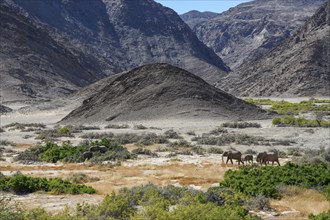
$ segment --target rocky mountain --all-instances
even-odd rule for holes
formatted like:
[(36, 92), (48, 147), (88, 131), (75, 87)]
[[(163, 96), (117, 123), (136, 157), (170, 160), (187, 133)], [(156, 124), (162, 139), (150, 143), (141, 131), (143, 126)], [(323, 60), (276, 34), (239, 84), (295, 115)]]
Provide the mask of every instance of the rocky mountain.
[(198, 38), (217, 53), (231, 69), (235, 69), (243, 63), (247, 61), (254, 60), (264, 55), (267, 51), (294, 34), (295, 31), (305, 23), (308, 18), (314, 14), (317, 9), (323, 4), (325, 0), (254, 0), (254, 1), (243, 3), (224, 12), (213, 18), (198, 24), (193, 29), (196, 33)]
[[(270, 117), (265, 111), (255, 106), (226, 93), (210, 85), (196, 75), (179, 68), (166, 64), (151, 64), (137, 68), (125, 73), (111, 77), (104, 81), (105, 85), (92, 86), (92, 96), (84, 101), (82, 105), (73, 111), (62, 120), (61, 123), (96, 123), (108, 121), (131, 121), (155, 119), (184, 118), (193, 118), (236, 119), (240, 118), (249, 119), (256, 119)], [(100, 88), (97, 92), (94, 88)]]
[(186, 13), (180, 15), (181, 19), (187, 24), (188, 24), (191, 29), (193, 29), (196, 25), (200, 23), (208, 20), (217, 16), (219, 14), (217, 13), (207, 11), (203, 12), (202, 12), (195, 10), (193, 10)]
[(0, 6), (0, 32), (0, 59), (1, 63), (0, 67), (1, 79), (1, 98), (4, 100), (9, 99), (24, 99), (26, 95), (33, 97), (44, 96), (42, 97), (56, 96), (60, 94), (68, 94), (95, 81), (106, 76), (105, 74), (95, 74), (99, 68), (94, 64), (90, 64), (94, 60), (90, 60), (82, 54), (79, 57), (68, 50), (52, 38), (45, 29), (40, 27), (34, 22), (6, 7), (3, 5)]
[(310, 20), (291, 37), (273, 49), (264, 56), (256, 61), (244, 64), (234, 73), (229, 74), (226, 78), (220, 81), (220, 87), (233, 94), (241, 96), (330, 96), (330, 5), (328, 1), (324, 6), (322, 6)]
[(1, 77), (5, 78), (4, 96), (10, 93), (34, 96), (42, 96), (48, 93), (54, 96), (64, 93), (68, 93), (105, 76), (124, 71), (145, 64), (163, 62), (169, 63), (187, 69), (212, 83), (230, 70), (213, 51), (204, 45), (174, 11), (151, 0), (99, 0), (87, 1), (65, 0), (54, 0), (50, 1), (38, 0), (29, 1), (23, 0), (1, 0), (1, 64)]

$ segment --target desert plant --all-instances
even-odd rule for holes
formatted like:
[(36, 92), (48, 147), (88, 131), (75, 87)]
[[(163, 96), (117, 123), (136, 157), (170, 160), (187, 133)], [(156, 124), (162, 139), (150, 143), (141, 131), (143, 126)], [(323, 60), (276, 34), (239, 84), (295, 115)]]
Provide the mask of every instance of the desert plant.
[(68, 178), (68, 181), (72, 182), (76, 184), (80, 184), (84, 183), (91, 182), (99, 181), (100, 179), (96, 177), (90, 177), (83, 173), (79, 172), (74, 174)]
[(188, 131), (186, 134), (190, 136), (196, 136), (195, 132), (193, 131)]
[(86, 139), (112, 139), (114, 136), (114, 134), (110, 132), (103, 132), (99, 133), (93, 132), (89, 132), (91, 133), (82, 134), (84, 135), (80, 136), (81, 138)]
[(14, 142), (6, 140), (0, 140), (0, 146), (16, 146), (16, 144)]
[(215, 147), (212, 147), (208, 149), (208, 153), (213, 154), (223, 154), (224, 150), (223, 152), (223, 149)]
[(149, 129), (147, 127), (141, 124), (137, 124), (139, 125), (134, 125), (134, 129), (140, 130), (144, 130)]
[(164, 134), (166, 138), (173, 139), (182, 139), (182, 138), (178, 133), (171, 129), (169, 130), (167, 130)]
[(144, 148), (139, 147), (141, 148), (137, 148), (133, 150), (132, 149), (132, 153), (136, 154), (147, 155), (154, 157), (155, 157), (159, 156), (157, 154), (152, 152), (151, 150)]
[(228, 133), (228, 130), (221, 127), (218, 127), (214, 129), (209, 132), (210, 135), (219, 135), (224, 133)]
[(243, 153), (245, 154), (249, 154), (256, 155), (257, 153), (258, 152), (252, 149), (248, 149)]
[(253, 197), (248, 200), (245, 202), (245, 206), (250, 210), (251, 210), (267, 211), (271, 209), (270, 204), (269, 198), (268, 198), (261, 194), (259, 194), (255, 197)]
[(241, 128), (239, 129), (248, 128), (259, 128), (262, 126), (258, 123), (248, 122), (226, 122), (221, 125), (222, 127), (235, 128)]
[(105, 128), (116, 129), (125, 129), (129, 128), (129, 125), (125, 124), (118, 125), (116, 124), (110, 124), (106, 126), (105, 127)]

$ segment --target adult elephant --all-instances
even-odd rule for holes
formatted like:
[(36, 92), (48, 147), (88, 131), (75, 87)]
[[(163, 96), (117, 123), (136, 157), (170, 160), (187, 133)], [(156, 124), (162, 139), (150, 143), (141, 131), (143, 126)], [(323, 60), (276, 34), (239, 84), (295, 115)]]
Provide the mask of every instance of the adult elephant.
[(244, 164), (244, 162), (242, 160), (242, 153), (238, 151), (229, 151), (227, 155), (227, 159), (226, 164), (227, 164), (229, 160), (230, 160), (233, 165), (233, 159), (237, 160), (239, 165), (240, 165), (240, 163)]
[(274, 165), (274, 162), (278, 162), (276, 163), (280, 166), (278, 155), (276, 152), (272, 152), (266, 153), (268, 152), (261, 152), (263, 153), (259, 153), (256, 159), (258, 163), (259, 161), (261, 165), (263, 164), (267, 165), (267, 162), (272, 162), (272, 165)]

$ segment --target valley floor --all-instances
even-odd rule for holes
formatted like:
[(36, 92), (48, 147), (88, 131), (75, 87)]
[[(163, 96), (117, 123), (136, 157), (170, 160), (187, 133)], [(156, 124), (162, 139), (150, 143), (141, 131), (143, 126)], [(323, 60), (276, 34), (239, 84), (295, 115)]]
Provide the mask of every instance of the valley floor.
[[(104, 196), (123, 187), (130, 187), (138, 185), (152, 183), (158, 185), (166, 185), (187, 186), (197, 189), (206, 190), (212, 186), (217, 186), (223, 178), (225, 172), (230, 169), (237, 169), (237, 163), (227, 165), (221, 161), (221, 154), (206, 153), (202, 155), (195, 154), (191, 155), (177, 155), (169, 158), (169, 152), (157, 152), (158, 157), (151, 157), (140, 154), (137, 159), (124, 161), (119, 164), (92, 165), (88, 163), (40, 163), (24, 164), (13, 161), (13, 157), (18, 153), (40, 142), (35, 139), (36, 134), (32, 132), (22, 132), (18, 130), (7, 130), (1, 133), (1, 141), (5, 140), (15, 143), (15, 146), (4, 146), (6, 151), (3, 155), (4, 161), (0, 161), (0, 171), (6, 175), (12, 175), (16, 170), (30, 176), (45, 177), (60, 177), (66, 179), (76, 173), (84, 173), (99, 180), (85, 183), (98, 191), (96, 195), (51, 195), (39, 193), (23, 195), (5, 194), (21, 203), (23, 207), (30, 208), (42, 207), (51, 212), (56, 212), (67, 205), (73, 207), (78, 203), (86, 202), (95, 204), (101, 201)], [(238, 133), (278, 140), (292, 141), (291, 146), (277, 145), (272, 146), (260, 145), (243, 145), (233, 144), (215, 147), (224, 150), (234, 148), (243, 152), (249, 149), (259, 152), (275, 149), (286, 152), (291, 148), (310, 149), (330, 146), (330, 128), (308, 128), (274, 127), (271, 120), (255, 121), (260, 124), (262, 128), (228, 129), (229, 133)], [(86, 131), (72, 138), (61, 138), (61, 141), (69, 141), (75, 145), (83, 140), (80, 136), (85, 133), (97, 132), (130, 133), (151, 133), (162, 134), (167, 130), (172, 129), (188, 141), (194, 143), (192, 140), (193, 136), (186, 134), (193, 131), (197, 137), (207, 133), (221, 125), (225, 121), (203, 120), (196, 119), (188, 121), (178, 120), (141, 121), (137, 122), (123, 122), (131, 128), (119, 129), (103, 128), (108, 124), (98, 124), (101, 130), (93, 131)], [(271, 213), (260, 213), (266, 218), (271, 214), (276, 215), (283, 212), (283, 216), (277, 219), (305, 219), (309, 213), (318, 213), (330, 209), (330, 203), (318, 192), (312, 190), (298, 191), (295, 196), (272, 201), (272, 205), (278, 212), (277, 214)], [(18, 110), (24, 106), (20, 103), (12, 103), (7, 106), (15, 110), (11, 113), (1, 115), (1, 127), (14, 122), (25, 123), (43, 123), (49, 128), (53, 128), (59, 120), (71, 111), (70, 106), (55, 109), (39, 110), (34, 109), (26, 111)], [(282, 164), (295, 159), (293, 155), (279, 160)], [(163, 145), (153, 145), (145, 147), (153, 151), (160, 149)], [(149, 129), (141, 130), (134, 129), (134, 125), (143, 125)], [(130, 151), (139, 147), (133, 144), (129, 144), (125, 146)], [(201, 145), (205, 149), (210, 149), (210, 145)]]

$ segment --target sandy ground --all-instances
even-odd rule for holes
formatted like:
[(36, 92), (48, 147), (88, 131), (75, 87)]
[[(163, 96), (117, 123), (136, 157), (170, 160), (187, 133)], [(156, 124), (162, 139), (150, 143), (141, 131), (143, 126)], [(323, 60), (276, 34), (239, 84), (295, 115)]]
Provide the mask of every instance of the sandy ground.
[[(81, 202), (98, 203), (105, 195), (124, 187), (152, 183), (159, 185), (165, 185), (172, 184), (178, 186), (185, 186), (203, 190), (219, 184), (225, 172), (229, 169), (236, 169), (237, 165), (226, 165), (221, 162), (221, 155), (211, 154), (189, 156), (185, 155), (179, 155), (173, 158), (167, 158), (165, 153), (159, 153), (160, 157), (154, 158), (141, 156), (136, 160), (123, 161), (120, 166), (91, 166), (85, 163), (77, 164), (50, 164), (46, 163), (26, 165), (13, 162), (12, 158), (18, 151), (22, 151), (39, 142), (35, 137), (34, 132), (7, 131), (0, 134), (0, 140), (6, 140), (14, 142), (16, 147), (6, 146), (4, 147), (15, 151), (7, 156), (5, 161), (0, 161), (0, 171), (6, 175), (10, 175), (19, 170), (24, 174), (43, 177), (57, 177), (68, 178), (77, 172), (84, 173), (91, 177), (98, 177), (98, 181), (85, 183), (97, 189), (97, 195), (63, 195), (59, 196), (35, 193), (22, 196), (10, 195), (14, 200), (19, 202), (25, 207), (29, 208), (42, 207), (49, 211), (54, 212), (68, 205), (72, 207)], [(284, 140), (291, 140), (297, 142), (291, 146), (246, 146), (233, 144), (219, 147), (225, 150), (233, 147), (243, 152), (247, 149), (252, 149), (258, 152), (274, 148), (285, 151), (290, 147), (313, 148), (330, 146), (330, 129), (320, 128), (279, 128), (272, 125), (270, 120), (256, 121), (261, 124), (263, 128), (235, 129), (227, 129), (231, 132)], [(166, 130), (173, 129), (189, 141), (193, 138), (185, 133), (193, 131), (198, 135), (206, 133), (220, 125), (225, 121), (205, 120), (195, 120), (187, 121), (181, 120), (171, 120), (124, 122), (131, 127), (127, 129), (104, 129), (106, 124), (100, 124), (101, 130), (97, 131), (85, 131), (83, 132), (144, 133), (153, 132), (162, 135)], [(0, 116), (0, 126), (15, 122), (26, 123), (45, 123), (49, 129), (54, 127), (58, 121), (70, 112), (75, 105), (59, 108), (35, 111), (30, 110), (20, 111), (24, 104), (20, 103), (10, 103), (6, 106), (13, 108), (15, 112)], [(272, 202), (279, 210), (290, 213), (293, 219), (304, 218), (303, 211), (299, 209), (299, 202), (293, 202), (288, 197), (280, 201)], [(318, 213), (330, 207), (329, 203), (321, 199), (310, 200), (311, 205), (305, 212)], [(158, 129), (136, 130), (132, 128), (139, 123), (147, 127), (154, 127)], [(83, 139), (77, 138), (61, 140), (70, 140), (74, 145)], [(129, 145), (127, 149), (132, 150), (137, 146)], [(151, 146), (151, 149), (156, 149), (160, 146)], [(289, 159), (281, 160), (284, 164)], [(295, 211), (299, 214), (292, 215)], [(32, 137), (26, 138), (26, 134)], [(210, 146), (201, 146), (205, 148)], [(315, 209), (314, 207), (323, 207)], [(299, 99), (299, 101), (307, 99)]]

